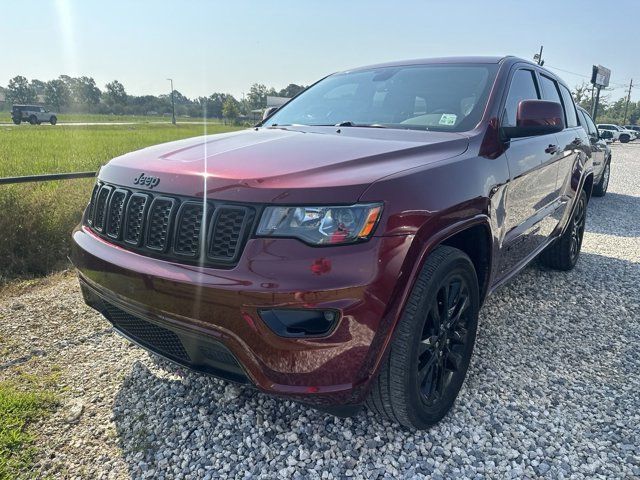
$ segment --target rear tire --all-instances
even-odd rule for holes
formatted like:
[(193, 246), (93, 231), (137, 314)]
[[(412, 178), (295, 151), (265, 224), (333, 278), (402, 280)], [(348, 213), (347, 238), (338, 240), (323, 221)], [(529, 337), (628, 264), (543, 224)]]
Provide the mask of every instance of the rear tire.
[(598, 183), (593, 188), (592, 195), (598, 197), (602, 197), (606, 194), (608, 187), (610, 175), (610, 161), (607, 161), (605, 168), (603, 172), (602, 177)]
[(33, 115), (32, 114), (29, 118), (29, 123), (32, 125), (36, 125), (37, 123), (37, 118)]
[(464, 252), (448, 246), (441, 246), (429, 255), (415, 283), (404, 311), (395, 330), (388, 354), (383, 361), (378, 376), (373, 382), (366, 404), (369, 409), (378, 416), (412, 429), (425, 429), (439, 422), (451, 408), (464, 381), (471, 357), (476, 335), (479, 307), (479, 289), (475, 270), (472, 262)]
[(623, 143), (628, 143), (630, 140), (630, 136), (627, 134), (624, 134), (620, 135), (620, 142)]
[(584, 234), (587, 206), (587, 197), (585, 191), (581, 190), (567, 226), (565, 232), (542, 252), (539, 257), (542, 264), (550, 268), (558, 270), (567, 271), (573, 269), (578, 259)]
[(50, 117), (50, 124), (52, 125), (56, 125), (57, 121), (57, 117), (55, 115)]

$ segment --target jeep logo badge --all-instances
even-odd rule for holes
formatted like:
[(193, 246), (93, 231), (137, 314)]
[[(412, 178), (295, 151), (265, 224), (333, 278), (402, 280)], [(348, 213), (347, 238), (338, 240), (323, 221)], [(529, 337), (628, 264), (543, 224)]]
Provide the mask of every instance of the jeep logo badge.
[(133, 182), (135, 185), (146, 186), (151, 189), (155, 187), (160, 183), (160, 179), (157, 177), (146, 175), (145, 173), (141, 173), (138, 177), (134, 178)]

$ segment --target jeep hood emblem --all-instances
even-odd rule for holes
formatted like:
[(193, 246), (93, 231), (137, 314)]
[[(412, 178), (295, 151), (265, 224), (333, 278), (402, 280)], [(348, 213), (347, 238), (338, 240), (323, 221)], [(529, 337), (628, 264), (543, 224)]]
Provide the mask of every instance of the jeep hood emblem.
[(140, 175), (134, 178), (133, 182), (135, 185), (146, 186), (150, 188), (148, 189), (152, 189), (160, 184), (160, 179), (157, 177), (146, 175), (145, 173), (141, 173)]

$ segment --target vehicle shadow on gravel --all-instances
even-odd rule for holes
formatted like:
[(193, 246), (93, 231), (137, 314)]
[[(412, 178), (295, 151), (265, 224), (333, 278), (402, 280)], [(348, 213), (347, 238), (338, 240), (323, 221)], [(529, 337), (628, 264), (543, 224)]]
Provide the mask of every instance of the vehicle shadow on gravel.
[(338, 478), (349, 476), (408, 478), (423, 475), (474, 477), (479, 471), (489, 476), (533, 477), (592, 476), (624, 477), (633, 473), (628, 459), (640, 456), (640, 429), (632, 419), (637, 417), (640, 362), (637, 346), (640, 342), (639, 264), (585, 252), (573, 272), (554, 272), (533, 264), (488, 300), (482, 311), (478, 342), (467, 380), (452, 412), (439, 424), (427, 432), (412, 432), (376, 419), (365, 411), (350, 419), (339, 419), (316, 411), (311, 408), (181, 369), (156, 357), (134, 363), (114, 401), (113, 414), (121, 448), (132, 478), (144, 477), (189, 478), (245, 477), (248, 473), (269, 478), (319, 478), (324, 470)]
[(603, 197), (594, 197), (590, 200), (586, 228), (587, 232), (625, 237), (640, 237), (640, 197), (609, 192)]

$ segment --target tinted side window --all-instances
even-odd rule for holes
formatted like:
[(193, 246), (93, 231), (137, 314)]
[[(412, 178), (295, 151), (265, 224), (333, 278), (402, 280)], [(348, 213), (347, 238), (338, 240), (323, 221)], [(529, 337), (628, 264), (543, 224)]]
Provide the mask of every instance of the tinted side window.
[(583, 127), (585, 131), (589, 134), (590, 133), (589, 131), (587, 122), (585, 117), (582, 111), (578, 111), (578, 117), (580, 121), (580, 123)]
[(589, 115), (583, 113), (583, 116), (586, 121), (586, 123), (588, 130), (589, 134), (596, 136), (598, 136), (598, 132), (597, 128)]
[(557, 102), (562, 104), (558, 90), (556, 82), (548, 77), (542, 75), (540, 76), (543, 93), (543, 99), (549, 101)]
[(578, 125), (576, 115), (576, 111), (574, 103), (571, 95), (568, 89), (562, 85), (560, 85), (560, 90), (564, 103), (566, 115), (567, 125), (569, 127), (574, 127)]
[(539, 99), (538, 89), (536, 84), (534, 71), (521, 69), (516, 71), (513, 76), (506, 101), (503, 122), (503, 126), (516, 126), (516, 116), (519, 103), (524, 100), (534, 100)]

